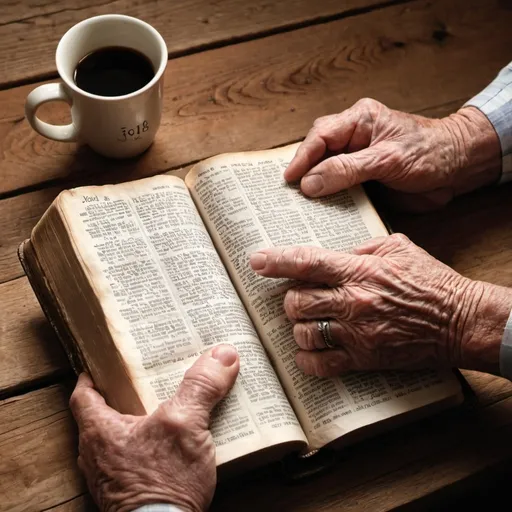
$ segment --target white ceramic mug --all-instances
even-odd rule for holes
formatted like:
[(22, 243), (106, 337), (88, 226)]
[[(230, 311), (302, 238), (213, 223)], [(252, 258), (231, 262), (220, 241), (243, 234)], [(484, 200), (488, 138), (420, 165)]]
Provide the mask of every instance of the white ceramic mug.
[[(162, 108), (164, 72), (167, 64), (168, 54), (164, 39), (152, 26), (138, 19), (122, 15), (104, 15), (87, 19), (72, 27), (61, 39), (56, 50), (56, 63), (58, 72), (63, 82), (41, 85), (30, 93), (26, 100), (25, 109), (26, 116), (33, 129), (43, 136), (54, 140), (66, 142), (76, 141), (85, 143), (99, 153), (114, 158), (132, 157), (143, 152), (151, 145), (160, 123)], [(114, 46), (135, 49), (151, 61), (155, 74), (152, 80), (142, 88), (132, 93), (121, 96), (108, 97), (89, 93), (79, 88), (74, 81), (74, 74), (79, 61), (88, 54), (98, 49)], [(71, 106), (72, 123), (64, 126), (53, 125), (42, 121), (35, 115), (39, 106), (49, 101), (65, 101)]]

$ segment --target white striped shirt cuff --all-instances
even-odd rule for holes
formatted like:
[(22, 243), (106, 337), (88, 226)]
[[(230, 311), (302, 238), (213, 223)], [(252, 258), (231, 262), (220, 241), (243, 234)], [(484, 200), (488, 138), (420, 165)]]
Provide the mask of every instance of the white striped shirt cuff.
[[(474, 106), (484, 113), (493, 125), (500, 141), (502, 156), (502, 170), (500, 183), (512, 181), (512, 62), (501, 70), (497, 77), (480, 93), (467, 102), (464, 106)], [(504, 329), (500, 350), (500, 373), (504, 377), (512, 381), (512, 311)]]
[(502, 154), (502, 170), (500, 183), (504, 183), (512, 180), (512, 62), (500, 71), (496, 78), (481, 92), (468, 101), (464, 106), (473, 106), (482, 111), (493, 125), (496, 131), (500, 141)]

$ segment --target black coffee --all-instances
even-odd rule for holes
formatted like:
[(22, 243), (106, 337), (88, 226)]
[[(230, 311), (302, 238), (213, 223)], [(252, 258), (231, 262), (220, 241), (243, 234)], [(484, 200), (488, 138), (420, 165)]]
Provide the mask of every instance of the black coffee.
[(123, 47), (106, 47), (90, 53), (81, 59), (76, 68), (74, 78), (76, 85), (84, 91), (101, 96), (121, 96), (137, 91), (151, 81), (155, 74), (152, 64), (146, 56), (135, 50)]

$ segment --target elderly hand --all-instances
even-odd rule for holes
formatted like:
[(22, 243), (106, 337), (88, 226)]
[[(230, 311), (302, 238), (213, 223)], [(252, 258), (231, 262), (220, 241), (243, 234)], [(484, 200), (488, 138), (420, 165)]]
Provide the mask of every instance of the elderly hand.
[[(355, 249), (351, 255), (314, 247), (269, 248), (251, 254), (251, 267), (262, 276), (299, 280), (307, 283), (291, 289), (286, 294), (284, 305), (286, 313), (294, 325), (293, 333), (300, 350), (296, 356), (297, 365), (306, 373), (321, 376), (333, 376), (347, 370), (372, 370), (429, 367), (454, 366), (498, 373), (500, 341), (512, 304), (512, 290), (467, 279), (429, 255), (403, 235), (392, 235), (371, 240)], [(327, 350), (316, 323), (324, 318), (329, 320), (335, 349)]]
[(184, 379), (173, 398), (161, 404), (153, 414), (148, 416), (133, 416), (120, 414), (106, 405), (104, 399), (94, 390), (92, 381), (85, 373), (80, 376), (70, 401), (70, 405), (79, 428), (79, 453), (78, 464), (84, 473), (91, 493), (101, 510), (112, 512), (132, 510), (143, 505), (157, 503), (173, 504), (186, 511), (201, 511), (207, 508), (213, 496), (216, 482), (215, 447), (208, 428), (211, 410), (228, 392), (234, 383), (239, 369), (239, 360), (234, 347), (221, 345), (202, 355), (186, 373)]
[(392, 110), (375, 100), (363, 99), (344, 112), (317, 119), (285, 172), (285, 178), (289, 183), (301, 179), (301, 189), (306, 196), (317, 197), (331, 194), (368, 180), (377, 180), (389, 188), (388, 194), (396, 207), (412, 210), (423, 211), (446, 204), (452, 197), (498, 180), (501, 167), (500, 143), (496, 132), (484, 114), (474, 107), (467, 107), (444, 119), (429, 119)]

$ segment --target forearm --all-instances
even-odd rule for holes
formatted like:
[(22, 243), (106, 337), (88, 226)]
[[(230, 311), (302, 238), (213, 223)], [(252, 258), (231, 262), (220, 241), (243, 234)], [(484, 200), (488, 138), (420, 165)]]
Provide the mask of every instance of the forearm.
[(512, 180), (512, 62), (505, 66), (500, 72), (494, 80), (482, 91), (467, 102), (459, 112), (462, 113), (468, 110), (478, 109), (486, 117), (496, 133), (500, 148), (501, 171), (499, 177), (500, 184)]
[[(498, 75), (485, 89), (471, 99), (455, 114), (445, 119), (445, 123), (454, 140), (458, 143), (460, 159), (454, 176), (453, 187), (456, 195), (471, 191), (482, 186), (512, 181), (512, 62), (498, 73)], [(464, 367), (500, 374), (512, 381), (512, 289), (476, 282), (471, 286), (473, 298), (471, 302), (470, 311), (460, 346), (460, 357)]]
[(502, 167), (500, 142), (497, 133), (490, 121), (481, 111), (474, 107), (465, 107), (444, 120), (445, 126), (453, 141), (456, 157), (455, 171), (452, 178), (452, 185), (455, 196), (470, 192), (481, 187), (497, 183), (500, 177)]

